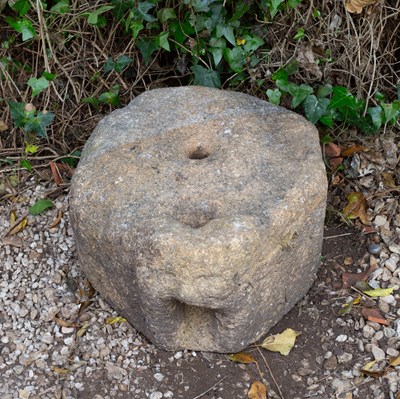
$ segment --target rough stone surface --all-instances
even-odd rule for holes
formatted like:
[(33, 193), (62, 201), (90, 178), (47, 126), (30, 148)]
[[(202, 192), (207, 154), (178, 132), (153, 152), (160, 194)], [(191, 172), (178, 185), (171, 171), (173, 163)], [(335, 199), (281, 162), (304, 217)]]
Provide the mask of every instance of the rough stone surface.
[(327, 186), (316, 129), (300, 116), (244, 94), (199, 87), (185, 87), (154, 90), (140, 95), (125, 108), (115, 111), (101, 121), (88, 141), (72, 184), (71, 215), (81, 265), (93, 285), (114, 307), (155, 344), (168, 350), (187, 348), (206, 351), (229, 352), (239, 351), (265, 334), (310, 288), (319, 265)]

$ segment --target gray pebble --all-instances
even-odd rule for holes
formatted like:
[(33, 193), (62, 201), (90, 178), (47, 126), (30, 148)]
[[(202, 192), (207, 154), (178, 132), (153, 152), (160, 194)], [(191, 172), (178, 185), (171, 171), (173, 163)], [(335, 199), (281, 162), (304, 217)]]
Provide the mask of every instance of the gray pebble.
[(375, 345), (372, 345), (371, 352), (374, 357), (375, 360), (379, 361), (384, 360), (386, 356), (384, 351), (382, 349)]
[(150, 394), (150, 399), (162, 399), (163, 395), (162, 392), (159, 391), (155, 391)]
[(376, 243), (372, 243), (368, 245), (368, 252), (374, 255), (377, 254), (379, 254), (381, 250), (381, 245)]

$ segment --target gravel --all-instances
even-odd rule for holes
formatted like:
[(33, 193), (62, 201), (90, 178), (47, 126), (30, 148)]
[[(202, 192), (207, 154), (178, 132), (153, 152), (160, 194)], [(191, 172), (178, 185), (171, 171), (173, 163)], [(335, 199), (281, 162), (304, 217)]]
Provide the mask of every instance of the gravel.
[[(234, 365), (221, 355), (183, 351), (168, 354), (158, 350), (126, 322), (109, 323), (110, 318), (118, 316), (100, 296), (88, 297), (87, 286), (75, 257), (75, 244), (69, 223), (68, 206), (68, 195), (62, 194), (55, 199), (53, 208), (40, 215), (28, 217), (28, 225), (18, 233), (6, 235), (0, 247), (1, 272), (0, 285), (0, 399), (87, 399), (136, 398), (141, 399), (184, 398), (206, 397), (215, 399), (233, 397), (246, 399), (251, 383), (257, 378), (257, 370), (249, 365)], [(368, 306), (378, 308), (388, 325), (364, 319), (354, 305), (355, 311), (337, 318), (337, 312), (343, 304), (355, 298), (357, 293), (350, 290), (333, 290), (329, 283), (322, 281), (312, 289), (320, 295), (315, 303), (306, 298), (295, 310), (295, 319), (300, 323), (307, 317), (313, 321), (310, 326), (321, 333), (302, 332), (304, 346), (311, 340), (311, 348), (315, 350), (315, 358), (308, 357), (302, 346), (296, 346), (287, 358), (279, 358), (273, 371), (283, 390), (286, 385), (296, 387), (292, 398), (314, 397), (319, 399), (342, 398), (398, 398), (400, 389), (400, 365), (389, 366), (390, 359), (398, 359), (400, 351), (400, 243), (400, 216), (393, 217), (399, 209), (398, 203), (389, 202), (392, 198), (378, 197), (369, 212), (376, 214), (372, 224), (375, 228), (374, 239), (364, 244), (365, 256), (358, 259), (345, 258), (344, 265), (331, 266), (342, 272), (351, 267), (359, 273), (364, 271), (372, 264), (377, 266), (366, 281), (374, 288), (393, 288), (392, 294), (379, 298), (364, 298)], [(11, 210), (15, 211), (17, 218), (25, 214), (29, 206), (55, 188), (31, 179), (26, 182), (26, 188), (15, 203), (0, 204), (0, 233), (9, 232)], [(279, 391), (266, 371), (265, 375), (270, 398), (280, 398)], [(372, 371), (379, 370), (383, 377), (375, 378), (362, 371), (363, 366), (374, 360)], [(321, 306), (336, 314), (329, 322)], [(90, 306), (79, 314), (81, 304), (87, 302)], [(292, 359), (303, 353), (305, 358), (294, 363)]]

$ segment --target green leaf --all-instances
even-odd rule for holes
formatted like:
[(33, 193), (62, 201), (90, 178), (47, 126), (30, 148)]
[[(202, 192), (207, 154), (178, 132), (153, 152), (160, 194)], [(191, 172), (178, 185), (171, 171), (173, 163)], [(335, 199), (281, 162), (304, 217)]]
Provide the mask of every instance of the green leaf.
[(36, 146), (32, 144), (26, 143), (25, 146), (25, 153), (28, 154), (35, 154), (38, 150), (38, 146)]
[(49, 83), (47, 79), (46, 78), (42, 76), (42, 77), (38, 79), (34, 77), (30, 78), (27, 82), (28, 86), (31, 87), (32, 91), (32, 97), (34, 97), (41, 93), (44, 90), (49, 87)]
[(49, 81), (53, 81), (57, 76), (58, 75), (48, 72), (44, 71), (42, 75), (45, 79)]
[(354, 96), (349, 92), (347, 88), (340, 86), (337, 86), (333, 87), (333, 96), (330, 103), (328, 108), (331, 109), (339, 109), (344, 107), (348, 107), (352, 109), (356, 109), (356, 100)]
[(218, 66), (223, 56), (223, 49), (221, 48), (209, 48), (208, 52), (209, 51), (212, 54), (215, 66)]
[(243, 46), (244, 50), (250, 53), (254, 52), (256, 50), (265, 43), (264, 42), (260, 37), (259, 37), (255, 35), (249, 36), (251, 35), (245, 35), (244, 34), (243, 39), (247, 40)]
[(130, 31), (131, 29), (132, 37), (136, 39), (138, 36), (141, 30), (144, 29), (144, 25), (139, 21), (134, 21), (130, 23), (129, 27)]
[(231, 19), (230, 20), (231, 22), (234, 21), (240, 20), (249, 10), (250, 9), (250, 5), (246, 2), (242, 1), (240, 1), (236, 3), (234, 11)]
[(93, 106), (93, 108), (97, 110), (98, 109), (100, 104), (98, 99), (95, 97), (86, 97), (80, 100), (82, 101), (80, 102), (87, 103)]
[(367, 290), (363, 291), (363, 293), (371, 297), (385, 297), (389, 295), (393, 292), (394, 288), (392, 287), (384, 289), (380, 288), (379, 288), (371, 290)]
[(29, 160), (26, 159), (22, 159), (20, 164), (22, 168), (24, 168), (28, 170), (30, 172), (32, 171), (32, 167), (29, 161)]
[(47, 209), (52, 207), (53, 206), (53, 202), (51, 200), (47, 199), (42, 199), (37, 201), (36, 202), (33, 206), (32, 205), (29, 209), (29, 213), (32, 215), (37, 215), (42, 213)]
[(26, 122), (23, 128), (26, 132), (30, 132), (32, 131), (34, 132), (41, 137), (46, 137), (47, 135), (46, 131), (46, 127), (50, 125), (54, 119), (56, 115), (50, 112), (39, 112), (38, 111), (37, 116), (27, 118)]
[(120, 87), (116, 85), (112, 87), (110, 91), (102, 93), (98, 98), (100, 102), (111, 105), (116, 107), (120, 105), (119, 91)]
[(377, 129), (378, 129), (382, 126), (383, 122), (383, 112), (382, 107), (378, 106), (376, 107), (369, 107), (367, 110), (367, 114), (371, 117), (372, 121), (372, 122)]
[(110, 56), (107, 60), (103, 67), (104, 72), (107, 73), (113, 70), (114, 70), (118, 73), (122, 73), (123, 69), (127, 66), (132, 62), (132, 58), (129, 57), (125, 55), (121, 55), (114, 61)]
[(144, 38), (142, 39), (137, 41), (136, 44), (139, 49), (140, 50), (144, 60), (145, 64), (148, 65), (150, 61), (150, 58), (153, 53), (159, 49), (156, 39), (152, 38)]
[(219, 73), (210, 69), (204, 68), (203, 66), (199, 65), (194, 65), (190, 68), (194, 74), (194, 85), (198, 85), (202, 86), (220, 88), (221, 84)]
[(334, 127), (333, 126), (333, 116), (331, 115), (324, 115), (318, 120), (322, 123), (330, 128)]
[(92, 25), (98, 25), (99, 21), (99, 17), (100, 15), (109, 11), (113, 9), (115, 7), (113, 6), (108, 6), (106, 5), (102, 6), (90, 13), (83, 14), (87, 16), (88, 23)]
[(293, 9), (297, 7), (301, 2), (303, 0), (288, 0), (287, 3), (288, 7), (292, 8)]
[(330, 100), (326, 98), (318, 98), (314, 95), (308, 95), (305, 100), (303, 104), (306, 118), (315, 125), (325, 112), (329, 104)]
[(276, 15), (278, 11), (279, 7), (284, 0), (270, 0), (270, 11), (271, 19), (273, 19)]
[(305, 32), (303, 28), (298, 28), (296, 33), (294, 37), (292, 38), (295, 40), (299, 40), (304, 38), (305, 36)]
[(18, 0), (18, 1), (11, 5), (11, 8), (16, 11), (18, 11), (19, 16), (21, 17), (27, 14), (27, 13), (30, 9), (30, 4), (29, 0)]
[(27, 19), (15, 20), (11, 17), (7, 17), (6, 19), (7, 23), (19, 33), (22, 33), (22, 40), (25, 41), (29, 40), (35, 37), (36, 33), (31, 21)]
[(53, 12), (61, 14), (65, 14), (70, 12), (69, 0), (59, 0), (58, 2), (51, 7), (50, 11)]
[(163, 23), (167, 22), (169, 20), (176, 20), (177, 18), (175, 11), (171, 8), (163, 8), (157, 12), (157, 16), (160, 22)]
[(268, 99), (271, 104), (278, 105), (280, 104), (281, 95), (282, 95), (281, 91), (278, 89), (273, 89), (275, 90), (268, 89), (266, 92)]
[(245, 67), (246, 61), (246, 52), (240, 47), (236, 47), (232, 49), (226, 48), (224, 50), (224, 57), (229, 64), (230, 68), (235, 72), (238, 73), (242, 72), (244, 65)]
[(20, 128), (18, 127), (22, 127), (25, 123), (26, 119), (25, 111), (24, 109), (25, 107), (25, 103), (14, 102), (12, 101), (7, 101), (10, 110), (11, 116), (14, 122), (15, 127)]
[(324, 84), (318, 88), (317, 97), (319, 98), (323, 98), (328, 96), (332, 94), (332, 85), (328, 84)]
[(170, 46), (168, 40), (169, 32), (161, 32), (158, 37), (157, 39), (157, 43), (159, 47), (164, 49), (169, 52), (170, 50)]
[(384, 117), (385, 122), (389, 122), (393, 125), (395, 124), (400, 114), (400, 101), (393, 101), (395, 102), (389, 104), (383, 103), (381, 103), (381, 106), (384, 112)]
[(145, 21), (149, 22), (153, 22), (157, 21), (157, 18), (148, 13), (150, 10), (156, 6), (156, 4), (146, 1), (142, 2), (138, 2), (137, 9), (139, 13), (143, 18)]
[(114, 6), (113, 13), (115, 17), (117, 20), (121, 20), (125, 13), (127, 13), (127, 12), (135, 7), (135, 0), (110, 0), (110, 3)]
[(216, 37), (219, 38), (223, 36), (227, 39), (227, 41), (233, 45), (234, 46), (236, 46), (236, 43), (233, 28), (232, 26), (228, 25), (219, 24), (216, 28)]
[(196, 13), (208, 12), (210, 9), (210, 4), (213, 3), (214, 0), (192, 0), (188, 1), (185, 1), (186, 4), (190, 3)]

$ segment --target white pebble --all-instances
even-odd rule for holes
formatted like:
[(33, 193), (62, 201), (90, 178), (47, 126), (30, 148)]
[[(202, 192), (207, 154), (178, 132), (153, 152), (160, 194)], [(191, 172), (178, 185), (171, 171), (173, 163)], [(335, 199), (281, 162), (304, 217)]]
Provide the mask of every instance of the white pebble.
[(348, 336), (344, 334), (342, 334), (338, 336), (337, 335), (336, 340), (338, 342), (345, 342), (348, 338)]
[(384, 351), (382, 349), (375, 345), (372, 345), (371, 350), (372, 355), (373, 355), (375, 360), (379, 361), (384, 360), (386, 356)]
[(150, 395), (150, 399), (162, 399), (163, 395), (162, 392), (156, 391), (152, 392)]

